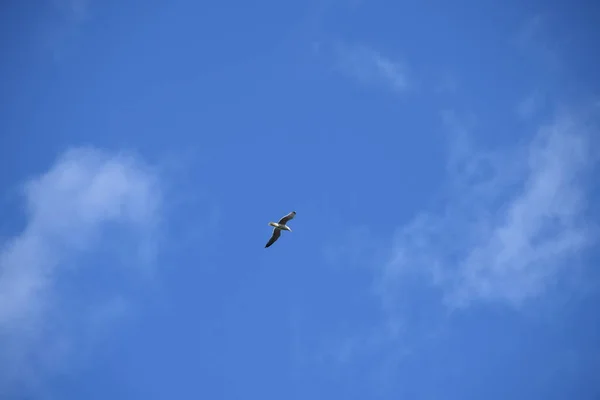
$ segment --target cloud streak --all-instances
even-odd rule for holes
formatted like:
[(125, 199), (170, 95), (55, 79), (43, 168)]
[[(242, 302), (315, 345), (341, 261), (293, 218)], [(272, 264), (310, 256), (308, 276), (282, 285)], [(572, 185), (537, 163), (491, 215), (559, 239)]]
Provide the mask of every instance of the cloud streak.
[(586, 219), (590, 205), (587, 201), (587, 193), (591, 186), (591, 174), (597, 160), (592, 151), (593, 137), (598, 132), (594, 123), (566, 115), (541, 128), (527, 146), (507, 152), (482, 152), (471, 148), (463, 131), (456, 131), (458, 125), (452, 125), (457, 138), (463, 138), (456, 142), (449, 163), (449, 194), (439, 212), (424, 212), (397, 231), (389, 260), (383, 265), (379, 279), (382, 294), (390, 303), (409, 273), (426, 276), (431, 284), (442, 292), (446, 304), (451, 307), (465, 307), (478, 301), (493, 302), (518, 306), (541, 295), (553, 285), (563, 272), (574, 266), (578, 256), (596, 242), (595, 227)]
[[(88, 297), (73, 295), (78, 291), (72, 276), (85, 277), (85, 271), (100, 267), (105, 268), (109, 273), (122, 266), (117, 262), (101, 267), (98, 262), (106, 259), (106, 252), (133, 254), (131, 265), (142, 266), (152, 262), (152, 252), (145, 251), (155, 246), (155, 234), (161, 211), (161, 191), (157, 175), (140, 161), (130, 156), (108, 154), (92, 148), (79, 148), (67, 152), (45, 173), (28, 181), (23, 187), (27, 220), (22, 232), (3, 243), (0, 249), (0, 368), (0, 393), (32, 387), (46, 374), (63, 370), (66, 366), (65, 359), (71, 348), (87, 340), (81, 333), (93, 327), (93, 334), (127, 311), (127, 301), (118, 290), (119, 285), (112, 286), (95, 283)], [(119, 244), (109, 246), (112, 237)], [(95, 260), (84, 258), (93, 253)]]

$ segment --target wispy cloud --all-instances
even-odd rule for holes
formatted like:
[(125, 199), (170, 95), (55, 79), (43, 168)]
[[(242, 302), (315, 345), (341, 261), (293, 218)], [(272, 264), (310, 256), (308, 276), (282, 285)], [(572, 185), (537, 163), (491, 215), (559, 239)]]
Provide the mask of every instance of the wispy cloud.
[(461, 307), (477, 301), (501, 302), (515, 306), (543, 294), (560, 276), (562, 272), (574, 266), (578, 256), (596, 242), (595, 228), (586, 217), (589, 210), (588, 193), (592, 183), (591, 174), (597, 160), (592, 149), (593, 137), (599, 133), (593, 122), (568, 115), (556, 119), (548, 125), (541, 127), (527, 147), (497, 152), (481, 152), (470, 146), (464, 131), (454, 131), (461, 140), (454, 148), (449, 167), (450, 182), (444, 206), (437, 212), (424, 212), (397, 232), (389, 261), (382, 266), (380, 280), (382, 293), (388, 300), (393, 297), (408, 274), (425, 274), (431, 283), (440, 289), (448, 306)]
[(409, 87), (409, 83), (407, 75), (406, 66), (400, 62), (384, 56), (380, 52), (363, 45), (337, 45), (334, 50), (339, 70), (362, 83), (373, 85), (383, 85), (395, 91), (404, 91)]
[[(126, 253), (129, 265), (137, 267), (148, 266), (153, 262), (156, 231), (161, 211), (161, 188), (156, 173), (132, 156), (109, 154), (90, 148), (81, 148), (66, 152), (47, 172), (30, 180), (23, 186), (27, 220), (22, 232), (3, 243), (0, 249), (0, 383), (0, 397), (7, 396), (13, 390), (31, 389), (47, 373), (59, 372), (68, 367), (67, 359), (76, 346), (85, 345), (114, 321), (127, 313), (129, 305), (118, 280), (124, 277), (118, 274), (104, 284), (97, 280), (90, 288), (78, 288), (74, 280), (95, 269), (100, 273), (112, 274), (125, 265), (118, 263), (119, 256)], [(104, 265), (97, 264), (116, 256)], [(138, 275), (134, 267), (131, 273)]]

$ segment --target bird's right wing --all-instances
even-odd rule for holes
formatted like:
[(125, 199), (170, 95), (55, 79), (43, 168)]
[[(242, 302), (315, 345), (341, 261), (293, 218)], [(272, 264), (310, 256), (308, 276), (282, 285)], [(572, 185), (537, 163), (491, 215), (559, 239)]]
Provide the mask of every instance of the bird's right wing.
[(287, 222), (295, 217), (296, 213), (297, 212), (293, 211), (283, 217), (279, 220), (279, 224), (285, 225)]
[(278, 229), (274, 228), (273, 231), (273, 233), (270, 239), (266, 245), (265, 248), (267, 248), (273, 244), (280, 236), (281, 235), (281, 231)]

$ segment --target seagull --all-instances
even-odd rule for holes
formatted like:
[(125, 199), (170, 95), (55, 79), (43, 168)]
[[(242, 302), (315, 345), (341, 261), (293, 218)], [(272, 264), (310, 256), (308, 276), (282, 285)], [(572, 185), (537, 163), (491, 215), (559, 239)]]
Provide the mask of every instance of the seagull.
[(281, 234), (281, 230), (286, 230), (291, 232), (292, 231), (286, 224), (287, 222), (295, 217), (296, 213), (297, 212), (293, 211), (280, 219), (278, 223), (271, 222), (267, 225), (274, 227), (272, 235), (265, 247), (266, 249), (270, 246), (279, 238)]

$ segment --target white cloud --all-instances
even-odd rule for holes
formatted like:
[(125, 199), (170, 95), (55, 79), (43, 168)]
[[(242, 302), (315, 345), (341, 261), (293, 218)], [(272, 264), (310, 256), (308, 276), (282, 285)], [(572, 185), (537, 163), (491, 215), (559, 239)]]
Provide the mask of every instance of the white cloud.
[(387, 303), (391, 304), (407, 274), (426, 274), (430, 283), (441, 290), (448, 305), (452, 307), (466, 306), (475, 301), (490, 301), (517, 306), (544, 293), (564, 271), (576, 266), (578, 256), (596, 242), (595, 229), (586, 218), (590, 205), (587, 192), (591, 184), (591, 172), (596, 163), (593, 138), (599, 132), (591, 121), (567, 116), (539, 129), (533, 140), (526, 147), (505, 152), (480, 152), (470, 147), (464, 132), (456, 136), (463, 139), (455, 146), (449, 165), (450, 178), (449, 194), (439, 212), (425, 212), (400, 229), (395, 238), (391, 258), (383, 266), (380, 281), (382, 293)]
[(338, 67), (341, 71), (350, 76), (365, 84), (384, 85), (395, 91), (405, 91), (408, 87), (408, 80), (405, 66), (401, 63), (388, 58), (374, 50), (362, 45), (350, 46), (340, 45), (335, 48)]
[[(67, 151), (49, 171), (29, 181), (23, 186), (27, 216), (23, 231), (0, 246), (0, 356), (0, 394), (19, 387), (33, 387), (37, 379), (45, 373), (59, 371), (66, 367), (65, 360), (73, 347), (80, 344), (76, 337), (91, 327), (93, 335), (113, 320), (127, 312), (127, 300), (114, 288), (106, 288), (93, 299), (74, 295), (72, 288), (65, 284), (76, 273), (94, 268), (94, 260), (86, 260), (84, 255), (96, 252), (93, 257), (102, 259), (106, 245), (112, 237), (120, 243), (113, 249), (133, 254), (133, 265), (138, 266), (152, 261), (145, 249), (153, 247), (161, 206), (161, 192), (157, 175), (134, 157), (109, 154), (90, 148)], [(101, 266), (110, 271), (114, 265)], [(103, 287), (99, 282), (93, 288)]]

